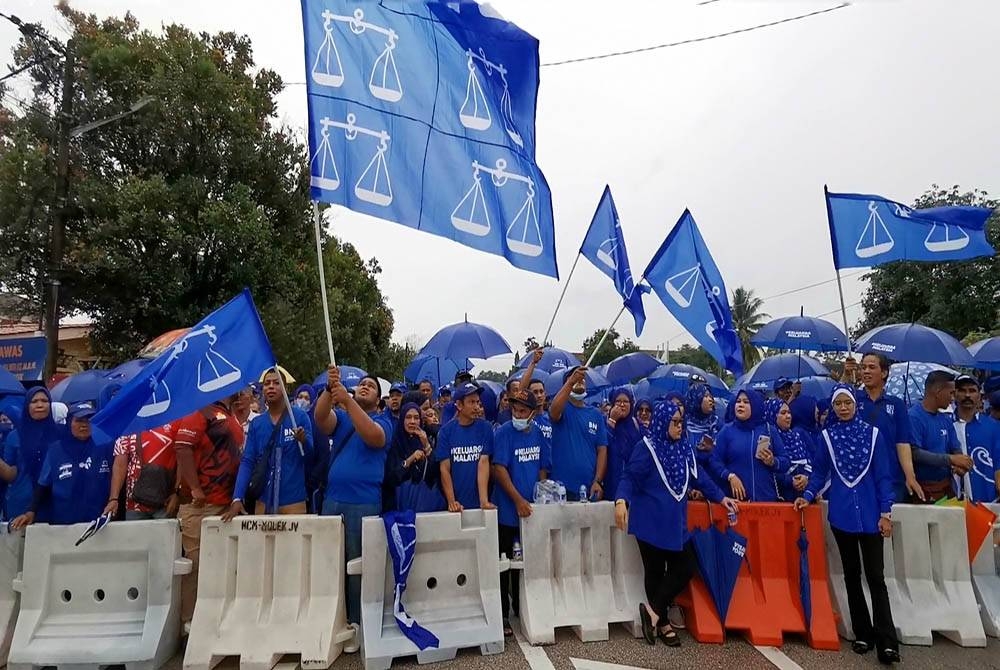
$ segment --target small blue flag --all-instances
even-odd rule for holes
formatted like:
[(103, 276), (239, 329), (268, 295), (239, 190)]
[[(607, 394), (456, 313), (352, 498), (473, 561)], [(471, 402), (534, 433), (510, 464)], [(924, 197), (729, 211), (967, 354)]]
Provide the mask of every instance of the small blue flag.
[(834, 263), (836, 269), (874, 267), (888, 262), (905, 260), (937, 262), (965, 260), (996, 254), (987, 238), (985, 225), (993, 210), (984, 207), (952, 206), (923, 209), (915, 209), (879, 196), (870, 195), (833, 193), (825, 191)]
[(590, 261), (613, 281), (616, 289), (624, 300), (624, 304), (635, 320), (635, 332), (637, 337), (641, 335), (645, 321), (645, 316), (642, 296), (651, 290), (643, 284), (636, 285), (633, 278), (618, 214), (609, 186), (606, 186), (580, 250), (581, 254)]
[(382, 516), (386, 533), (387, 545), (394, 572), (394, 616), (401, 632), (422, 651), (428, 648), (437, 648), (440, 640), (432, 633), (421, 626), (405, 612), (401, 600), (406, 588), (407, 578), (415, 557), (416, 541), (415, 510), (387, 512)]
[(187, 415), (247, 387), (265, 370), (275, 365), (274, 355), (249, 291), (245, 289), (239, 295), (206, 317), (142, 370), (118, 392), (110, 402), (93, 417), (92, 426), (96, 437), (108, 439), (152, 429)]
[(517, 268), (558, 278), (550, 189), (535, 159), (535, 113), (539, 75), (538, 40), (477, 2), (301, 0), (306, 64), (311, 197), (450, 239), (463, 245), (504, 257)]
[(710, 355), (724, 367), (738, 377), (743, 371), (742, 351), (739, 338), (733, 326), (732, 315), (723, 278), (706, 245), (690, 212), (686, 210), (652, 258), (644, 274), (645, 279), (659, 298), (673, 315)]

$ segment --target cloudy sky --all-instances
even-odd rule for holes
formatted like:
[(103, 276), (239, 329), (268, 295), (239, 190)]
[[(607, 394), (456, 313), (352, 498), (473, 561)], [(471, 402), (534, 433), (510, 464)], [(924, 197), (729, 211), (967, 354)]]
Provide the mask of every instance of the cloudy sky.
[[(841, 323), (822, 189), (876, 193), (908, 203), (934, 183), (1000, 192), (999, 61), (995, 49), (1000, 3), (988, 0), (860, 0), (845, 8), (787, 24), (700, 43), (542, 69), (537, 118), (538, 158), (553, 193), (559, 265), (564, 281), (606, 182), (614, 192), (635, 273), (639, 273), (685, 207), (690, 207), (730, 289), (741, 284), (768, 298), (765, 309), (774, 317), (805, 311)], [(331, 218), (333, 233), (353, 243), (364, 257), (377, 256), (384, 270), (380, 283), (396, 318), (395, 340), (425, 342), (440, 326), (467, 318), (496, 327), (516, 349), (527, 336), (542, 337), (562, 287), (554, 280), (516, 270), (500, 258), (467, 249), (451, 241), (338, 209)], [(574, 0), (494, 0), (496, 9), (540, 40), (543, 64), (711, 35), (836, 6), (838, 0), (720, 0), (701, 5), (695, 0), (622, 0), (610, 3)], [(151, 31), (174, 21), (205, 31), (234, 30), (251, 36), (258, 65), (276, 70), (290, 84), (280, 97), (281, 121), (303, 129), (307, 118), (305, 80), (299, 3), (292, 0), (133, 0), (72, 0), (73, 7), (105, 16), (130, 10)], [(585, 262), (577, 267), (553, 333), (556, 345), (578, 350), (585, 337), (609, 323), (621, 305), (606, 276)], [(648, 297), (644, 348), (693, 342), (653, 295)], [(45, 24), (62, 39), (68, 35), (50, 0), (3, 0), (3, 11)], [(845, 272), (844, 290), (850, 324), (859, 320), (862, 285), (857, 271)], [(6, 65), (17, 33), (11, 25), (0, 23), (0, 65)], [(627, 313), (617, 329), (633, 335)]]

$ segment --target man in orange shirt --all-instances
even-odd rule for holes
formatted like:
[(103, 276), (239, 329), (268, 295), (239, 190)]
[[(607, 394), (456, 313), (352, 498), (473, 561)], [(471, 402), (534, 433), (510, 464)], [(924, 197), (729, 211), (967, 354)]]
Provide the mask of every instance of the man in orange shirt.
[[(118, 509), (120, 492), (124, 483), (126, 489), (125, 520), (142, 520), (172, 518), (177, 514), (179, 501), (176, 489), (176, 453), (173, 447), (175, 427), (169, 423), (161, 427), (135, 434), (121, 436), (114, 444), (114, 459), (110, 496), (104, 512), (114, 515)], [(135, 486), (145, 465), (162, 469), (162, 479), (170, 487), (163, 492), (170, 494), (161, 505), (145, 504), (134, 499)]]
[(180, 498), (185, 503), (180, 505), (178, 516), (180, 520), (184, 553), (193, 563), (192, 571), (182, 578), (181, 622), (187, 625), (192, 619), (196, 602), (202, 520), (207, 517), (221, 515), (230, 505), (240, 462), (244, 433), (240, 421), (230, 412), (232, 397), (212, 404), (179, 420), (176, 424), (174, 447), (176, 451)]

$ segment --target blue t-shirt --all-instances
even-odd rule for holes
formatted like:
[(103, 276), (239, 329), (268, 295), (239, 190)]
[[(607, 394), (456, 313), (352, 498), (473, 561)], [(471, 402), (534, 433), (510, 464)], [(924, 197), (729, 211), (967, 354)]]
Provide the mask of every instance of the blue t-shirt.
[[(532, 423), (528, 423), (528, 429), (523, 431), (516, 430), (510, 421), (497, 428), (494, 438), (493, 464), (505, 467), (509, 474), (514, 487), (523, 498), (530, 502), (533, 500), (535, 483), (539, 480), (539, 471), (551, 469), (551, 443), (544, 435), (538, 426)], [(519, 526), (519, 521), (514, 502), (499, 483), (494, 482), (493, 503), (497, 506), (499, 524), (509, 526)]]
[(485, 419), (477, 419), (467, 426), (463, 426), (456, 420), (443, 425), (439, 431), (434, 454), (436, 462), (449, 460), (454, 497), (465, 509), (478, 509), (480, 505), (477, 476), (479, 460), (483, 456), (491, 456), (493, 452), (493, 429)]
[[(273, 487), (276, 469), (280, 466), (280, 485), (278, 489), (278, 507), (306, 501), (305, 480), (305, 463), (312, 460), (313, 444), (312, 424), (308, 415), (296, 406), (291, 411), (297, 425), (305, 430), (305, 442), (300, 450), (291, 419), (287, 413), (283, 415), (281, 427), (276, 435), (266, 485), (260, 499), (271, 513), (275, 513), (273, 502)], [(234, 492), (234, 498), (244, 499), (250, 479), (257, 462), (267, 452), (274, 425), (268, 412), (256, 417), (250, 422)], [(280, 465), (277, 459), (280, 452)]]
[(977, 502), (992, 502), (997, 500), (997, 491), (995, 483), (995, 473), (1000, 467), (1000, 424), (986, 416), (978, 414), (969, 422), (955, 421), (956, 434), (964, 434), (965, 452), (972, 458), (973, 468), (969, 473), (973, 500)]
[(96, 445), (92, 440), (82, 441), (69, 437), (50, 445), (41, 469), (38, 482), (40, 486), (52, 488), (51, 524), (64, 525), (91, 522), (101, 516), (109, 498), (113, 452), (113, 444)]
[(367, 446), (356, 431), (344, 442), (345, 435), (353, 429), (353, 423), (345, 410), (337, 409), (335, 413), (337, 417), (337, 424), (332, 437), (333, 446), (344, 445), (338, 454), (332, 454), (326, 489), (326, 500), (347, 504), (368, 504), (381, 505), (381, 489), (384, 476), (386, 456), (392, 439), (393, 422), (380, 413), (369, 414), (370, 418), (383, 429), (385, 436), (385, 443), (380, 449)]
[(552, 423), (547, 411), (543, 411), (535, 416), (533, 419), (533, 423), (542, 431), (543, 436), (551, 442), (552, 438)]
[[(916, 405), (911, 408), (909, 413), (912, 435), (912, 445), (934, 454), (954, 454), (961, 453), (951, 414), (936, 412), (929, 412), (920, 405)], [(933, 482), (947, 479), (952, 475), (949, 467), (929, 465), (915, 462), (915, 472), (918, 482)]]
[(567, 401), (559, 421), (552, 420), (552, 478), (563, 483), (566, 487), (568, 493), (575, 498), (581, 486), (586, 486), (588, 493), (592, 483), (595, 479), (598, 447), (606, 447), (608, 443), (606, 420), (601, 412), (595, 408), (585, 406), (580, 408)]
[(907, 443), (912, 444), (911, 428), (906, 405), (902, 399), (883, 393), (878, 399), (873, 401), (866, 390), (862, 388), (856, 392), (857, 414), (863, 421), (878, 428), (889, 454), (887, 460), (892, 481), (897, 488), (906, 481), (896, 450), (896, 444)]

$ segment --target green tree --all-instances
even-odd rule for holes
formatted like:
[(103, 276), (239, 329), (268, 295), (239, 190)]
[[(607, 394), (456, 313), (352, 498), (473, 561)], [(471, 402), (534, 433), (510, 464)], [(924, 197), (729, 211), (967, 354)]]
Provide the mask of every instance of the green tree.
[[(250, 287), (278, 357), (297, 377), (310, 379), (328, 362), (310, 209), (306, 149), (295, 132), (278, 121), (275, 97), (284, 87), (277, 73), (255, 65), (250, 39), (227, 31), (211, 35), (171, 24), (156, 32), (141, 29), (133, 16), (103, 19), (59, 7), (72, 28), (75, 57), (74, 125), (115, 116), (146, 95), (156, 100), (141, 111), (87, 133), (70, 144), (71, 187), (67, 204), (65, 256), (59, 275), (63, 314), (86, 313), (95, 320), (92, 342), (97, 352), (112, 360), (130, 359), (145, 342), (168, 329), (191, 325), (245, 287)], [(49, 58), (28, 70), (33, 81), (33, 98), (20, 109), (0, 108), (0, 127), (0, 290), (23, 296), (26, 313), (39, 314), (47, 271), (48, 233), (52, 218), (54, 109), (61, 95), (61, 58)], [(387, 356), (394, 321), (377, 286), (378, 263), (362, 260), (351, 246), (326, 237), (324, 255), (337, 360), (376, 370)], [(15, 67), (37, 60), (51, 48), (42, 37), (25, 37), (14, 48)]]
[[(639, 351), (639, 347), (630, 339), (626, 338), (619, 343), (620, 335), (616, 330), (612, 329), (592, 362), (591, 366), (603, 365), (623, 354)], [(599, 342), (604, 335), (606, 329), (599, 329), (583, 342), (583, 361), (588, 360)]]
[[(989, 332), (1000, 329), (1000, 257), (992, 256), (965, 261), (936, 263), (900, 261), (874, 268), (864, 276), (870, 282), (861, 300), (865, 315), (852, 332), (855, 338), (877, 326), (903, 322), (918, 322), (950, 333), (961, 340), (976, 331)], [(915, 201), (914, 208), (924, 208), (951, 205), (971, 205), (996, 208), (1000, 201), (981, 190), (964, 191), (958, 186), (943, 188), (935, 184)], [(994, 248), (1000, 246), (1000, 217), (995, 213), (987, 224), (987, 236)]]
[(484, 370), (477, 375), (477, 379), (491, 381), (503, 384), (507, 381), (508, 376), (501, 372), (489, 370)]
[(754, 365), (761, 360), (761, 352), (756, 346), (752, 344), (751, 339), (771, 316), (763, 311), (763, 299), (756, 295), (754, 290), (739, 286), (733, 290), (731, 306), (732, 310), (734, 327), (741, 341), (744, 369), (748, 370)]
[(719, 366), (712, 356), (701, 346), (695, 347), (689, 344), (684, 344), (679, 349), (670, 351), (669, 356), (669, 363), (678, 363), (692, 365), (714, 374), (720, 374)]

